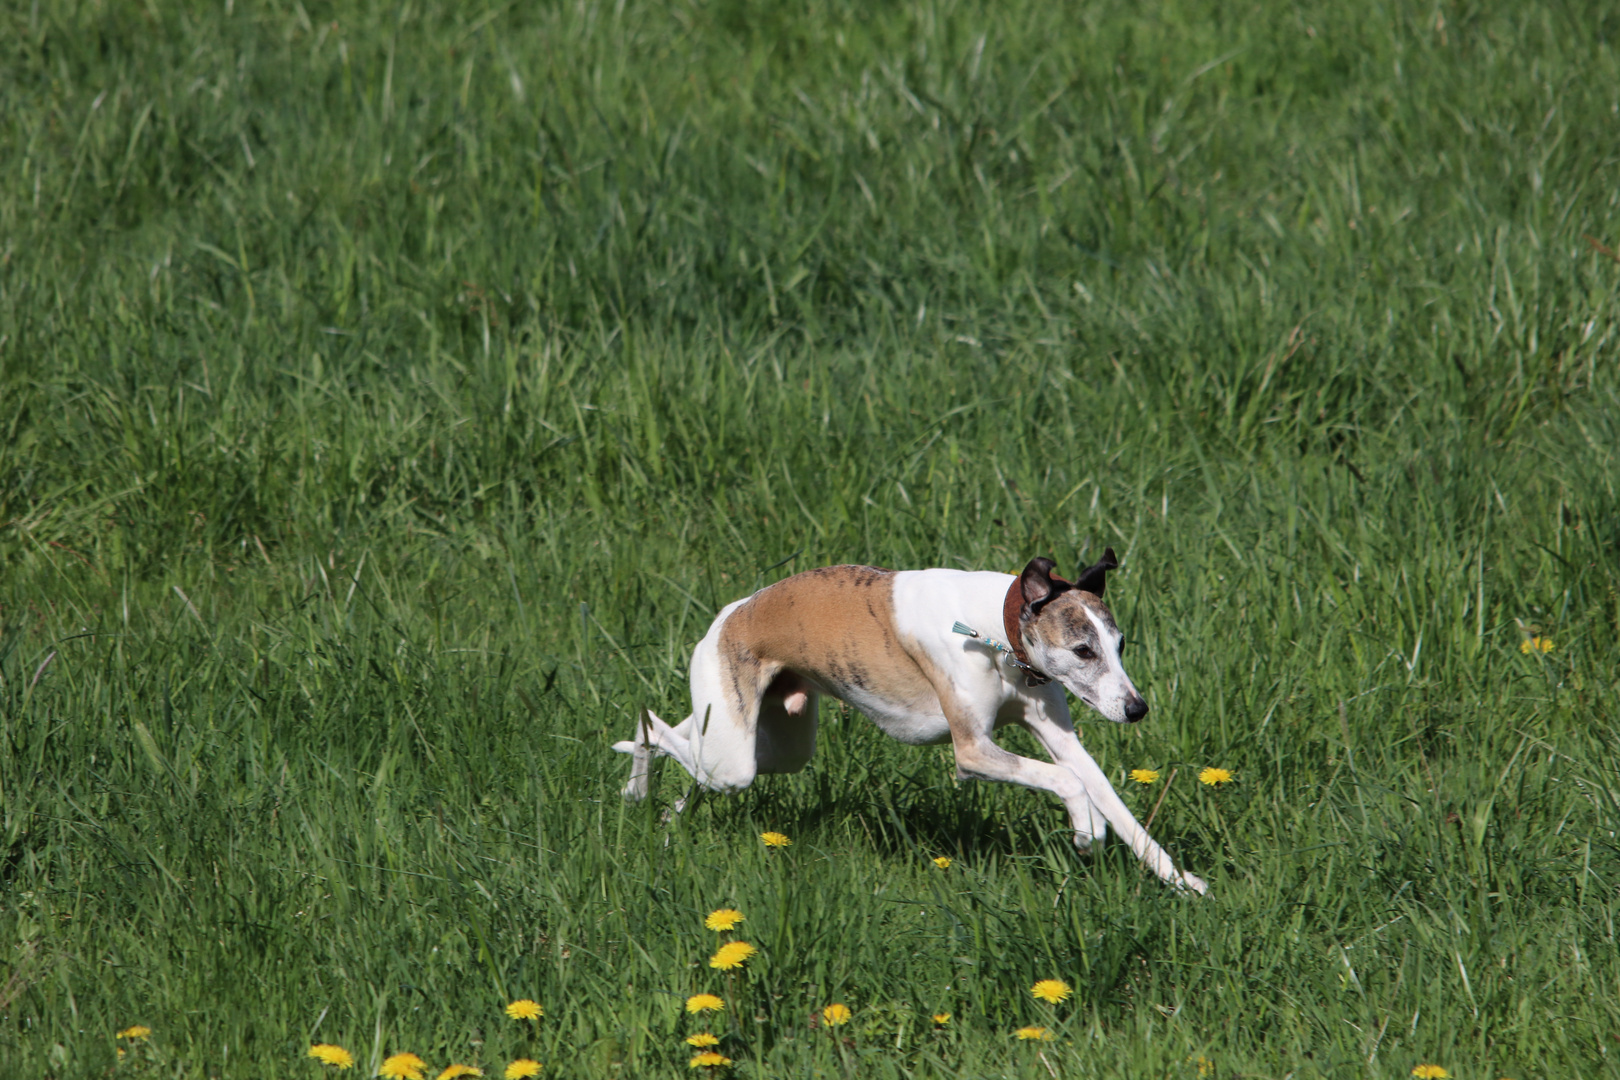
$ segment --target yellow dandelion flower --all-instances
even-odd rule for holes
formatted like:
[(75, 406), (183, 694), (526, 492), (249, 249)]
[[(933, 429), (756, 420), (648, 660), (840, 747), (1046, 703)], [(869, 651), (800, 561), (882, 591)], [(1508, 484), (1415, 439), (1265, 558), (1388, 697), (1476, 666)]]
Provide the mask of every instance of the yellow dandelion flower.
[(756, 948), (747, 942), (735, 941), (721, 946), (708, 963), (710, 967), (721, 970), (734, 970), (740, 967), (757, 952)]
[(458, 1080), (463, 1077), (482, 1077), (483, 1073), (477, 1068), (463, 1064), (452, 1064), (446, 1068), (437, 1076), (436, 1080)]
[(1072, 995), (1072, 988), (1064, 981), (1060, 979), (1044, 979), (1035, 983), (1031, 989), (1031, 993), (1038, 999), (1054, 1004), (1064, 1001)]
[(1199, 1055), (1196, 1059), (1196, 1063), (1198, 1071), (1198, 1076), (1203, 1077), (1212, 1074), (1214, 1070), (1214, 1063), (1205, 1056)]
[(933, 1023), (938, 1026), (943, 1026), (948, 1025), (952, 1018), (952, 1014), (947, 1012), (933, 1014), (932, 1019)]
[(1047, 1028), (1040, 1026), (1029, 1026), (1018, 1029), (1015, 1033), (1017, 1039), (1025, 1041), (1050, 1041), (1053, 1037)]
[(694, 1034), (686, 1038), (685, 1042), (689, 1045), (700, 1049), (715, 1046), (719, 1044), (718, 1038), (712, 1034), (707, 1032), (703, 1032)]
[(713, 931), (720, 932), (729, 931), (746, 919), (741, 912), (734, 909), (719, 909), (710, 913), (706, 918), (704, 923), (705, 927)]
[(689, 1062), (690, 1067), (695, 1069), (702, 1068), (711, 1069), (729, 1067), (732, 1063), (731, 1059), (715, 1051), (703, 1051), (693, 1056)]
[(426, 1064), (424, 1060), (412, 1053), (405, 1052), (392, 1055), (384, 1060), (378, 1075), (391, 1080), (424, 1080), (423, 1070)]
[(527, 1080), (539, 1075), (542, 1067), (541, 1063), (532, 1059), (518, 1059), (513, 1061), (505, 1068), (504, 1075), (507, 1080)]
[(1447, 1080), (1451, 1074), (1442, 1066), (1433, 1064), (1420, 1064), (1413, 1068), (1411, 1075), (1422, 1080)]
[(789, 837), (779, 832), (769, 831), (760, 834), (760, 838), (768, 847), (779, 848), (790, 846), (793, 842)]
[(685, 1006), (688, 1013), (693, 1014), (712, 1011), (716, 1012), (724, 1009), (724, 1003), (720, 997), (707, 993), (699, 993), (688, 998)]
[(1233, 780), (1233, 775), (1229, 770), (1215, 767), (1206, 767), (1199, 773), (1199, 781), (1205, 785), (1216, 786), (1228, 783)]
[(1160, 775), (1158, 770), (1143, 768), (1139, 768), (1131, 771), (1129, 774), (1130, 779), (1140, 784), (1147, 785), (1156, 782)]
[(522, 1020), (535, 1020), (543, 1017), (543, 1008), (537, 1003), (529, 999), (519, 999), (508, 1004), (505, 1008), (506, 1014), (513, 1019)]
[(939, 856), (932, 860), (933, 864), (940, 870), (948, 869), (952, 864), (952, 859), (945, 856)]
[(142, 1025), (133, 1025), (118, 1032), (116, 1037), (127, 1039), (138, 1039), (142, 1040), (150, 1038), (151, 1030), (148, 1026)]
[(824, 1008), (821, 1015), (825, 1023), (830, 1026), (840, 1026), (850, 1021), (852, 1015), (851, 1010), (845, 1005), (841, 1003), (833, 1003)]
[(352, 1068), (354, 1064), (353, 1054), (340, 1046), (332, 1044), (316, 1044), (311, 1046), (308, 1052), (309, 1057), (315, 1058), (328, 1065), (344, 1070)]
[(1552, 639), (1536, 635), (1524, 639), (1521, 643), (1520, 652), (1526, 654), (1530, 654), (1537, 651), (1544, 653), (1550, 652), (1555, 647)]

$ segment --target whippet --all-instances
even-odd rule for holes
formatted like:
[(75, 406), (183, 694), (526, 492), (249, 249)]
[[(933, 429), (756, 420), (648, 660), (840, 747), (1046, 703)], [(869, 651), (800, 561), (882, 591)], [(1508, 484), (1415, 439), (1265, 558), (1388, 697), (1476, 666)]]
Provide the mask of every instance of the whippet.
[[(1072, 583), (1053, 576), (1051, 559), (1034, 557), (1019, 575), (939, 569), (899, 572), (862, 566), (834, 566), (796, 574), (724, 607), (694, 651), (689, 673), (693, 713), (675, 727), (644, 711), (636, 737), (613, 746), (634, 758), (625, 797), (645, 799), (652, 755), (672, 756), (704, 789), (728, 793), (744, 789), (760, 774), (797, 772), (810, 760), (816, 745), (819, 695), (830, 694), (863, 712), (892, 737), (914, 746), (952, 741), (958, 777), (1011, 782), (1057, 794), (1069, 812), (1076, 846), (1085, 851), (1112, 826), (1150, 870), (1178, 887), (1206, 893), (1204, 881), (1180, 870), (1129, 810), (1077, 738), (1064, 690), (1113, 722), (1137, 723), (1149, 710), (1122, 665), (1123, 637), (1103, 600), (1107, 571), (1118, 566), (1111, 548)], [(1015, 755), (995, 744), (992, 733), (1003, 724), (1021, 724), (1047, 749), (1051, 763)]]

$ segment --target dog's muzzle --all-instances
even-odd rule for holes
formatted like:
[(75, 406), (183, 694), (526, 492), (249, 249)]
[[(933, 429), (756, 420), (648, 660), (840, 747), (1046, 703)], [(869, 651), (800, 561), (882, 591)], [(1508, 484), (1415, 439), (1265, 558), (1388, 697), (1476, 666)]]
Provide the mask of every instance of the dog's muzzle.
[(1149, 710), (1149, 706), (1141, 696), (1133, 694), (1126, 701), (1124, 711), (1126, 721), (1130, 723), (1136, 723), (1146, 716)]

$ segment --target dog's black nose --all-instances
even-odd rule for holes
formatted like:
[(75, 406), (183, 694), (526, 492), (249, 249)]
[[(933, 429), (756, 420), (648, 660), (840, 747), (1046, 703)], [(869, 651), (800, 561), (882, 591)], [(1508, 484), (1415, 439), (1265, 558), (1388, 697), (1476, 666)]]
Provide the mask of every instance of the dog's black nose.
[(1141, 720), (1148, 712), (1149, 708), (1144, 699), (1136, 695), (1132, 695), (1126, 702), (1124, 711), (1127, 722), (1135, 723)]

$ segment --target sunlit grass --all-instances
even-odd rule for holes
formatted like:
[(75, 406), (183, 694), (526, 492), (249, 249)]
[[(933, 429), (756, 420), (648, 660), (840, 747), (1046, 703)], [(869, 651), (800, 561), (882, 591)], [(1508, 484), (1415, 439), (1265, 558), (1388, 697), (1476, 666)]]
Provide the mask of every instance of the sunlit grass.
[[(1620, 762), (1615, 731), (1620, 611), (1617, 18), (1607, 5), (1091, 5), (371, 5), (12, 5), (0, 108), (0, 1073), (253, 1078), (466, 1069), (596, 1077), (696, 1075), (711, 1052), (740, 1076), (1614, 1075)], [(1081, 733), (1135, 813), (1212, 892), (1200, 900), (1163, 889), (1117, 843), (1077, 858), (1054, 800), (1004, 785), (957, 784), (948, 750), (903, 748), (829, 704), (812, 767), (660, 819), (690, 783), (666, 763), (645, 806), (617, 798), (639, 709), (683, 717), (689, 651), (722, 604), (787, 573), (830, 562), (1013, 569), (1040, 552), (1071, 568), (1109, 544), (1122, 556), (1108, 594), (1152, 714), (1130, 729), (1086, 720)]]

